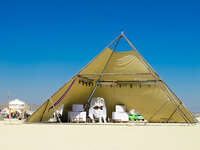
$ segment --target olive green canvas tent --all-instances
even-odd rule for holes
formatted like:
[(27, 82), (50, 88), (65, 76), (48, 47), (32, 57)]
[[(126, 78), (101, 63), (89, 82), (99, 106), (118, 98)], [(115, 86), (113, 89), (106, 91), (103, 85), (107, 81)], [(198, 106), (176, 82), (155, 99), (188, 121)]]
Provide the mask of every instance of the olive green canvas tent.
[[(119, 104), (123, 104), (127, 107), (127, 111), (134, 109), (144, 117), (149, 122), (166, 122), (189, 123), (197, 122), (189, 111), (179, 99), (168, 87), (154, 71), (138, 52), (123, 33), (122, 33), (114, 40), (94, 59), (62, 87), (52, 96), (34, 113), (28, 118), (26, 122), (44, 122), (48, 121), (50, 117), (60, 106), (64, 104), (63, 114), (62, 115), (63, 121), (67, 121), (67, 115), (68, 111), (71, 111), (72, 104), (85, 104), (86, 108), (92, 97), (100, 97), (104, 98), (106, 104), (108, 117), (111, 118), (112, 112), (115, 111), (115, 105)], [(125, 39), (132, 49), (131, 51), (122, 51), (120, 52), (116, 51), (117, 46), (121, 38)], [(111, 45), (114, 46), (111, 50)]]

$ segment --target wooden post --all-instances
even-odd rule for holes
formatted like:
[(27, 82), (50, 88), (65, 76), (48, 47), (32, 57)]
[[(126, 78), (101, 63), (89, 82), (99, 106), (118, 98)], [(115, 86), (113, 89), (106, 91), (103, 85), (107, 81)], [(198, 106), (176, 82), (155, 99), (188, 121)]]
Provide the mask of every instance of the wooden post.
[(11, 120), (11, 110), (9, 106), (10, 98), (10, 93), (8, 93), (8, 103), (9, 115), (9, 120)]
[(24, 119), (24, 112), (25, 112), (23, 108), (22, 110), (22, 114), (21, 115), (22, 119)]
[(11, 120), (11, 111), (9, 107), (9, 120)]

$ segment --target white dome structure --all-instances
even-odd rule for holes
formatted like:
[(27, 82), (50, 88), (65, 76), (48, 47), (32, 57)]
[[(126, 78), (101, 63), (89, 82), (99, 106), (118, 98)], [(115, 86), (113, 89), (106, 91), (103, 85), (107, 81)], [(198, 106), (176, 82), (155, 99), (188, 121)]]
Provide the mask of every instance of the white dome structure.
[(15, 99), (9, 102), (9, 108), (12, 109), (25, 109), (25, 103), (22, 101), (18, 99)]

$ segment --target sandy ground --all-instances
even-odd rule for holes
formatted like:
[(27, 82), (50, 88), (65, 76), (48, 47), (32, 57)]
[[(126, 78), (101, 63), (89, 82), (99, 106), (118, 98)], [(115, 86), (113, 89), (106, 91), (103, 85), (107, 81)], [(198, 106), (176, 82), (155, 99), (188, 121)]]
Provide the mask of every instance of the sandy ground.
[(69, 150), (124, 150), (128, 149), (131, 150), (200, 150), (200, 124), (192, 125), (170, 124), (166, 125), (160, 124), (148, 124), (144, 126), (143, 124), (109, 124), (105, 125), (99, 124), (55, 124), (23, 124), (22, 122), (16, 121), (8, 122), (10, 121), (0, 121), (0, 149), (3, 150), (56, 150), (60, 149)]

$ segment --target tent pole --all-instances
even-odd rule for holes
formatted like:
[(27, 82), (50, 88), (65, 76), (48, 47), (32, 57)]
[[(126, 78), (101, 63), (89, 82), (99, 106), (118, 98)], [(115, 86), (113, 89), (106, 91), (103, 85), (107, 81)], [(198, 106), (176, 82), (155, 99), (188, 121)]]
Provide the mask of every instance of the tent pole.
[(8, 91), (8, 104), (9, 116), (9, 122), (11, 119), (11, 109), (9, 108), (10, 98), (10, 93)]
[[(102, 52), (107, 48), (111, 46), (114, 42), (120, 38), (121, 34), (119, 36), (115, 38), (111, 43), (110, 41), (110, 44), (106, 46)], [(73, 78), (77, 75), (88, 66), (91, 62), (95, 60), (96, 57), (91, 61), (77, 73), (76, 74), (76, 75), (71, 78)]]
[(181, 105), (181, 103), (178, 107), (175, 101), (173, 100), (172, 99), (168, 92), (167, 93), (166, 89), (164, 89), (160, 84), (161, 89), (165, 92), (168, 97), (170, 101), (175, 107), (177, 109), (178, 109), (180, 114), (187, 123), (191, 123), (182, 111), (179, 107)]
[(103, 75), (103, 74), (105, 71), (110, 61), (115, 50), (116, 49), (119, 42), (122, 36), (122, 34), (120, 34), (117, 38), (110, 43), (106, 48), (110, 47), (117, 39), (117, 43), (116, 43), (114, 48), (105, 66), (103, 69), (103, 70), (99, 78), (96, 82), (95, 86), (91, 93), (85, 106), (85, 109), (87, 109), (90, 102), (92, 98), (92, 97), (94, 94), (98, 85), (100, 80)]
[(53, 103), (51, 99), (51, 96), (49, 100), (50, 101), (53, 107), (55, 113), (58, 119), (59, 123), (61, 123), (61, 121), (57, 113)]
[[(161, 88), (166, 94), (170, 101), (175, 107), (176, 109), (177, 107), (178, 111), (183, 118), (187, 123), (191, 123), (189, 119), (185, 116), (184, 112), (178, 107), (183, 104), (182, 103), (178, 98), (177, 98), (180, 103), (179, 104), (178, 106), (174, 99), (170, 94), (168, 90), (168, 88), (162, 80), (160, 78), (161, 82), (159, 85)], [(162, 84), (163, 82), (164, 86), (163, 88)]]
[(42, 122), (44, 114), (46, 111), (47, 107), (49, 103), (49, 99), (48, 98), (48, 103), (47, 103), (44, 111), (40, 120), (40, 122)]
[[(144, 75), (151, 75), (151, 73), (126, 73), (128, 74), (122, 73), (105, 73), (102, 75), (107, 76), (120, 75), (121, 76), (122, 75), (127, 76), (131, 76)], [(82, 77), (86, 76), (88, 77), (89, 76), (99, 76), (103, 74), (101, 73), (92, 73), (94, 74), (90, 74), (78, 75), (78, 77), (84, 76)]]
[[(185, 108), (189, 113), (192, 118), (193, 118), (193, 116), (191, 112), (185, 107), (187, 106), (184, 106), (184, 104), (182, 102), (177, 96), (168, 86), (168, 85), (163, 82), (169, 92), (171, 92), (179, 101)], [(179, 106), (178, 105), (178, 107), (179, 107)], [(190, 123), (191, 123), (191, 122), (190, 121)]]
[[(106, 47), (104, 50), (109, 47), (117, 40), (121, 37), (121, 34), (117, 37), (108, 45)], [(43, 113), (41, 117), (40, 122), (42, 122), (44, 114), (45, 113), (47, 108), (49, 104), (49, 98), (47, 101), (47, 104)], [(85, 68), (89, 65), (92, 61), (86, 65), (82, 70), (81, 68), (81, 71), (79, 71), (76, 75), (71, 78), (73, 78), (78, 74)], [(59, 90), (64, 87), (64, 86), (59, 89)], [(39, 107), (38, 110), (36, 112), (40, 109)], [(54, 96), (54, 95), (53, 94), (53, 96)], [(34, 113), (35, 113), (35, 112), (34, 111)]]
[[(170, 101), (175, 107), (176, 108), (178, 109), (180, 114), (187, 123), (191, 123), (189, 120), (182, 111), (177, 105), (175, 101), (173, 100), (168, 91), (166, 91), (166, 86), (165, 88), (161, 86), (161, 83), (159, 83), (159, 85), (164, 92), (164, 94), (165, 92)], [(156, 81), (156, 78), (152, 72), (152, 76)], [(162, 84), (164, 82), (158, 77), (157, 78), (161, 80)], [(150, 66), (148, 69), (151, 71)], [(145, 64), (145, 61), (144, 62)]]
[(167, 103), (169, 101), (165, 101), (167, 102), (164, 102), (158, 110), (147, 120), (150, 122), (151, 122), (151, 121), (162, 109)]
[[(121, 34), (127, 42), (132, 48), (134, 50), (135, 50), (137, 55), (140, 60), (142, 60), (143, 64), (146, 65), (148, 70), (152, 73), (152, 77), (156, 80), (158, 79), (162, 81), (163, 82), (159, 77), (152, 69), (152, 68), (143, 58), (136, 49), (133, 45), (123, 33), (121, 33)], [(181, 110), (179, 109), (173, 99), (172, 101), (171, 98), (168, 93), (167, 91), (168, 98), (170, 99), (170, 100), (175, 106), (179, 111), (181, 114), (181, 115), (187, 123), (191, 123), (189, 120)], [(164, 92), (166, 93), (165, 89)], [(179, 98), (178, 100), (180, 101)], [(156, 78), (155, 76), (156, 74)]]
[[(170, 101), (175, 107), (176, 108), (180, 111), (179, 112), (184, 119), (187, 123), (191, 123), (187, 117), (185, 115), (180, 108), (179, 109), (176, 103), (172, 98), (169, 93), (170, 92), (166, 91), (167, 87), (163, 87), (162, 88), (161, 83), (159, 85), (161, 88), (166, 94)], [(147, 65), (147, 69), (151, 72), (152, 76), (155, 80), (159, 80), (165, 85), (165, 83), (161, 80), (163, 79), (160, 79), (160, 76), (159, 78), (155, 72), (154, 72), (150, 66), (142, 57), (143, 56), (139, 56), (141, 55), (136, 51), (138, 58), (144, 63), (142, 64), (146, 64)], [(181, 102), (179, 99), (178, 100)]]
[[(51, 96), (48, 100), (52, 105), (57, 117), (58, 117), (59, 124), (60, 122), (61, 124), (61, 121), (57, 114), (54, 106), (52, 101), (51, 100)], [(42, 122), (44, 114), (46, 111), (47, 107), (49, 104), (48, 102), (47, 104), (41, 118), (40, 122)]]
[[(167, 121), (168, 124), (169, 121), (173, 116), (177, 110), (177, 108), (176, 108), (169, 117)], [(180, 106), (179, 104), (178, 108)]]
[(122, 36), (120, 35), (117, 40), (117, 43), (116, 43), (112, 53), (111, 54), (102, 72), (99, 78), (99, 80), (100, 80), (104, 73), (111, 59), (113, 54), (117, 47)]
[(124, 34), (123, 31), (121, 34), (127, 42), (131, 47), (133, 50), (137, 50), (136, 49), (134, 46), (128, 39)]
[(98, 85), (98, 82), (96, 82), (95, 86), (91, 93), (85, 106), (85, 109), (87, 109), (93, 95), (94, 95), (94, 91), (95, 92)]
[(111, 43), (110, 41), (110, 45), (109, 43), (105, 48), (109, 48), (114, 42), (121, 38), (122, 34), (119, 35), (119, 36), (115, 38)]

